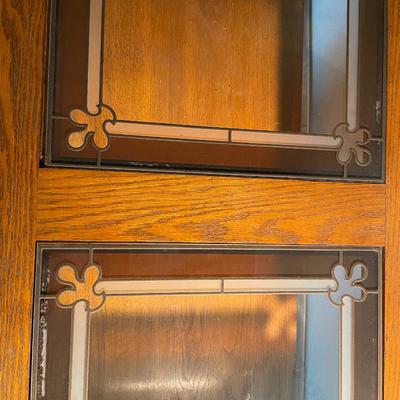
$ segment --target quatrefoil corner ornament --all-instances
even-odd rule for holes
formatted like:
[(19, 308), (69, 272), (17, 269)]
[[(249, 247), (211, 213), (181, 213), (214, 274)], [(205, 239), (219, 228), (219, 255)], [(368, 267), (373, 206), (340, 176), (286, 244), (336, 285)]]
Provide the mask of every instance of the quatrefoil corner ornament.
[(57, 271), (57, 280), (61, 283), (68, 285), (71, 288), (63, 289), (57, 296), (57, 303), (60, 307), (67, 308), (74, 306), (77, 302), (82, 301), (86, 303), (88, 311), (94, 311), (99, 309), (104, 304), (106, 297), (104, 292), (97, 292), (95, 286), (101, 279), (102, 274), (99, 266), (95, 264), (91, 264), (86, 267), (82, 273), (82, 278), (78, 276), (76, 268), (68, 264), (66, 264), (59, 267)]
[(347, 165), (351, 160), (353, 155), (356, 163), (360, 166), (368, 166), (371, 161), (371, 153), (365, 146), (371, 139), (371, 135), (368, 129), (364, 128), (361, 128), (353, 130), (349, 130), (349, 123), (341, 123), (335, 127), (333, 135), (336, 139), (340, 137), (341, 141), (338, 147), (337, 156), (338, 162), (343, 165)]
[(74, 150), (81, 150), (86, 146), (89, 135), (93, 133), (93, 141), (98, 150), (103, 151), (107, 149), (110, 143), (109, 134), (106, 129), (105, 126), (107, 122), (115, 123), (116, 119), (115, 113), (110, 106), (104, 105), (98, 105), (98, 112), (95, 114), (78, 109), (74, 109), (70, 112), (69, 117), (72, 122), (85, 128), (82, 130), (71, 132), (68, 136), (68, 145)]
[(331, 302), (339, 307), (344, 305), (343, 299), (347, 297), (351, 298), (353, 301), (360, 302), (364, 301), (367, 295), (367, 291), (360, 283), (366, 279), (368, 275), (368, 270), (364, 263), (360, 262), (357, 262), (352, 265), (349, 274), (343, 265), (337, 264), (332, 268), (332, 276), (336, 283), (335, 288), (329, 290), (328, 295)]

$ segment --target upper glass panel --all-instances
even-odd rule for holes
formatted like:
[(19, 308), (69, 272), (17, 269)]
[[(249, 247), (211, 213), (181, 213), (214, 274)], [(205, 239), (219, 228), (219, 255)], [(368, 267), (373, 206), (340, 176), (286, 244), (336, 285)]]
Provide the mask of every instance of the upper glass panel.
[(166, 1), (130, 0), (54, 0), (52, 4), (52, 23), (50, 57), (46, 161), (47, 165), (82, 165), (105, 168), (132, 168), (183, 171), (381, 181), (383, 177), (384, 135), (384, 0), (170, 0)]

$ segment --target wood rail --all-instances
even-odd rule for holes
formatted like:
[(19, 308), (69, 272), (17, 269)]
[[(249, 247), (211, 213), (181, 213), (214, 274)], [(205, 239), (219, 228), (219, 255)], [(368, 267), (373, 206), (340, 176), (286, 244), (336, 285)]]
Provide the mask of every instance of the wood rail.
[(79, 170), (71, 169), (41, 169), (39, 177), (37, 240), (122, 242), (130, 241), (235, 242), (282, 244), (383, 245), (385, 241), (385, 186), (377, 184), (359, 184), (228, 177)]

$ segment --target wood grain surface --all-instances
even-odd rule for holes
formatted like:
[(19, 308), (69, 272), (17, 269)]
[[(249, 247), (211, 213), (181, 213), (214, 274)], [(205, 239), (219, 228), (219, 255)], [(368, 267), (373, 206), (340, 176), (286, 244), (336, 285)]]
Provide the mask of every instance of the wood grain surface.
[(243, 242), (278, 244), (384, 245), (385, 189), (383, 185), (354, 184), (325, 182), (308, 182), (284, 180), (166, 174), (131, 173), (110, 171), (91, 171), (60, 169), (46, 169), (40, 171), (37, 232), (37, 240), (121, 241)]
[(139, 0), (106, 1), (105, 21), (103, 101), (114, 109), (119, 120), (129, 120), (269, 130), (300, 130), (303, 35), (303, 0), (297, 0), (161, 0), (155, 1)]
[(28, 399), (31, 328), (32, 287), (35, 256), (35, 224), (37, 177), (39, 161), (39, 148), (42, 120), (42, 97), (45, 38), (45, 1), (40, 0), (22, 1), (1, 0), (0, 5), (0, 187), (1, 206), (0, 237), (0, 399)]
[(400, 399), (400, 297), (399, 293), (400, 261), (400, 141), (400, 102), (399, 98), (400, 90), (400, 2), (396, 0), (390, 0), (388, 18), (389, 38), (387, 104), (387, 192), (386, 217), (385, 277), (385, 328), (384, 343), (385, 359), (384, 378), (385, 400)]

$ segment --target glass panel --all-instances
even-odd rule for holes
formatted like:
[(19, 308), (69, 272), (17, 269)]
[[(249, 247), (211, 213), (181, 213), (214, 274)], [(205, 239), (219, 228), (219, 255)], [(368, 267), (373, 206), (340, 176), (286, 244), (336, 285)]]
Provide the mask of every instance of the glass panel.
[[(335, 400), (340, 399), (339, 390), (339, 384), (340, 380), (339, 373), (340, 368), (339, 363), (340, 346), (338, 333), (340, 330), (340, 312), (338, 308), (333, 308), (325, 295), (307, 295), (306, 322), (307, 329), (306, 336), (306, 355), (305, 364), (306, 368), (305, 379), (305, 399), (310, 400), (322, 399), (327, 400)], [(320, 317), (323, 316), (323, 324)], [(320, 368), (323, 364), (324, 368)]]
[(160, 245), (144, 244), (126, 245), (60, 244), (39, 244), (36, 285), (32, 371), (32, 399), (88, 400), (93, 399), (194, 399), (365, 400), (379, 400), (381, 392), (381, 253), (380, 249), (322, 248), (216, 245)]
[(217, 173), (235, 173), (377, 181), (383, 180), (384, 29), (384, 5), (382, 0), (253, 0), (173, 0), (152, 2), (145, 0), (53, 0), (52, 12), (46, 161), (47, 165), (83, 165), (107, 168), (154, 168), (165, 170)]
[(91, 321), (89, 376), (89, 398), (113, 399), (118, 392), (118, 399), (129, 399), (135, 396), (150, 399), (185, 399), (202, 398), (211, 400), (257, 398), (261, 399), (276, 398), (293, 398), (295, 394), (296, 338), (296, 320), (297, 296), (263, 296), (235, 295), (227, 297), (219, 296), (188, 296), (129, 297), (122, 301), (117, 297), (112, 297), (100, 311), (93, 314)]

